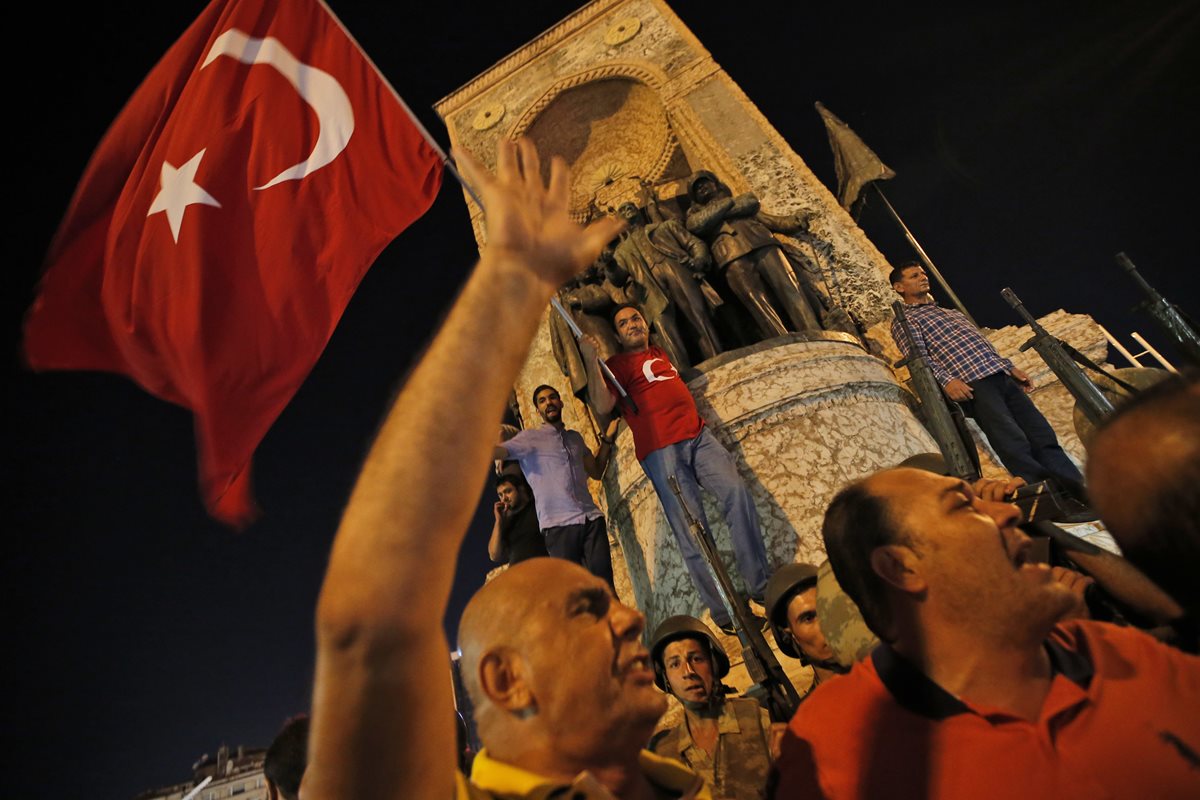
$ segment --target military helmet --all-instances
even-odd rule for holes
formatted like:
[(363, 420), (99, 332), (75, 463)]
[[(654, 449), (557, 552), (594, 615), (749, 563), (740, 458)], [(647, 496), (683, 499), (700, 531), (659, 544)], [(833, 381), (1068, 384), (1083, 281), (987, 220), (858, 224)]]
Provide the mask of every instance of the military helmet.
[(729, 192), (728, 186), (718, 179), (715, 174), (707, 170), (698, 170), (689, 178), (687, 186), (687, 191), (689, 199), (694, 203), (699, 202), (696, 195), (696, 185), (702, 180), (708, 180), (713, 182), (719, 188)]
[(787, 606), (794, 595), (817, 584), (818, 569), (810, 564), (792, 563), (779, 568), (771, 577), (767, 585), (764, 604), (772, 633), (781, 652), (790, 657), (800, 659), (802, 663), (807, 663), (807, 659), (792, 638), (788, 629)]
[(723, 647), (701, 620), (688, 615), (676, 615), (664, 620), (656, 629), (651, 639), (650, 653), (655, 675), (656, 685), (665, 692), (669, 692), (662, 657), (663, 651), (667, 645), (674, 641), (685, 638), (700, 638), (707, 643), (714, 665), (714, 677), (717, 683), (729, 673), (730, 661)]
[(838, 583), (830, 562), (826, 560), (818, 569), (817, 588), (817, 613), (827, 642), (833, 650), (835, 659), (838, 663), (847, 668), (863, 658), (879, 643), (878, 637), (870, 630), (857, 606)]

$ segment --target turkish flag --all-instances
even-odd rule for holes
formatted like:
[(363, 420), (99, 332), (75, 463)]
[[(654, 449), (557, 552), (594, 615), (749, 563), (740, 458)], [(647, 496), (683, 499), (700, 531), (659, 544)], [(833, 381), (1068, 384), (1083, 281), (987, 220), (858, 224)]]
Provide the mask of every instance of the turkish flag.
[(325, 5), (317, 0), (214, 0), (159, 62), (123, 109), (93, 155), (49, 252), (37, 298), (26, 320), (24, 350), (31, 368), (103, 370), (127, 375), (152, 394), (194, 411), (202, 493), (211, 514), (235, 526), (248, 524), (255, 512), (248, 478), (252, 452), (312, 369), (363, 275), (385, 245), (429, 208), (440, 186), (441, 160), (414, 124), (402, 102)]

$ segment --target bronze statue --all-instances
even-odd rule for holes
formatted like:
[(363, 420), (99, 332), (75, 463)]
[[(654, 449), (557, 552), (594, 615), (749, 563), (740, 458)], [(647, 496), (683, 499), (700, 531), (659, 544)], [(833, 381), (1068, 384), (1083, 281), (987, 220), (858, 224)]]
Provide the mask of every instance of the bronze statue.
[(701, 170), (689, 180), (688, 193), (692, 203), (687, 213), (687, 229), (708, 242), (716, 266), (724, 271), (726, 282), (754, 319), (765, 339), (789, 332), (767, 291), (767, 285), (796, 331), (821, 330), (821, 325), (813, 308), (798, 285), (795, 273), (772, 231), (788, 234), (803, 232), (807, 226), (807, 215), (772, 215), (761, 211), (758, 199), (752, 192), (733, 197), (729, 189), (710, 172)]
[[(642, 293), (647, 299), (641, 304), (649, 321), (655, 313), (666, 316), (674, 327), (674, 310), (678, 309), (687, 320), (696, 336), (696, 343), (704, 360), (721, 353), (722, 348), (718, 334), (708, 313), (705, 296), (700, 287), (704, 273), (712, 263), (708, 248), (702, 240), (687, 231), (679, 221), (668, 218), (646, 225), (642, 212), (633, 202), (620, 205), (618, 213), (629, 225), (613, 254), (613, 261), (642, 288)], [(667, 350), (675, 364), (689, 365), (687, 361), (675, 361), (675, 354)]]

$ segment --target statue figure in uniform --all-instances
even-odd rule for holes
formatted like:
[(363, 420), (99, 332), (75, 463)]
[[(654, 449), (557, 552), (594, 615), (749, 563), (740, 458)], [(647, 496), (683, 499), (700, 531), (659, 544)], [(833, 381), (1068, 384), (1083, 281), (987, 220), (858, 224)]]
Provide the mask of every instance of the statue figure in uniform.
[(816, 313), (799, 286), (793, 269), (773, 231), (790, 235), (806, 230), (808, 217), (800, 214), (774, 215), (762, 212), (757, 196), (750, 192), (733, 197), (728, 187), (712, 173), (703, 170), (696, 173), (689, 182), (688, 192), (692, 205), (688, 208), (686, 224), (689, 231), (707, 241), (717, 268), (723, 270), (729, 287), (753, 318), (764, 338), (783, 335), (788, 331), (776, 303), (787, 317), (794, 331), (820, 330), (821, 326)]

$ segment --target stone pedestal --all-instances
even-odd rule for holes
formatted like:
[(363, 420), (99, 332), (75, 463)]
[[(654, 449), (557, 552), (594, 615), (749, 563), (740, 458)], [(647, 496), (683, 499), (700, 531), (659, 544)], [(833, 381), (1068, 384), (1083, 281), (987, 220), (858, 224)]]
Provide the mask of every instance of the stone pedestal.
[[(823, 562), (825, 558), (820, 538), (820, 525), (825, 505), (844, 484), (917, 453), (936, 450), (936, 444), (912, 414), (908, 392), (898, 385), (887, 365), (864, 350), (852, 337), (836, 333), (796, 334), (726, 354), (702, 365), (688, 384), (710, 429), (737, 459), (739, 470), (754, 496), (772, 568), (795, 561)], [(617, 440), (618, 452), (605, 478), (601, 495), (611, 531), (623, 554), (626, 570), (618, 590), (647, 614), (650, 629), (671, 614), (701, 614), (703, 609), (680, 556), (656, 494), (635, 458), (631, 434), (624, 427)], [(708, 495), (704, 508), (725, 563), (734, 566), (727, 525)]]

